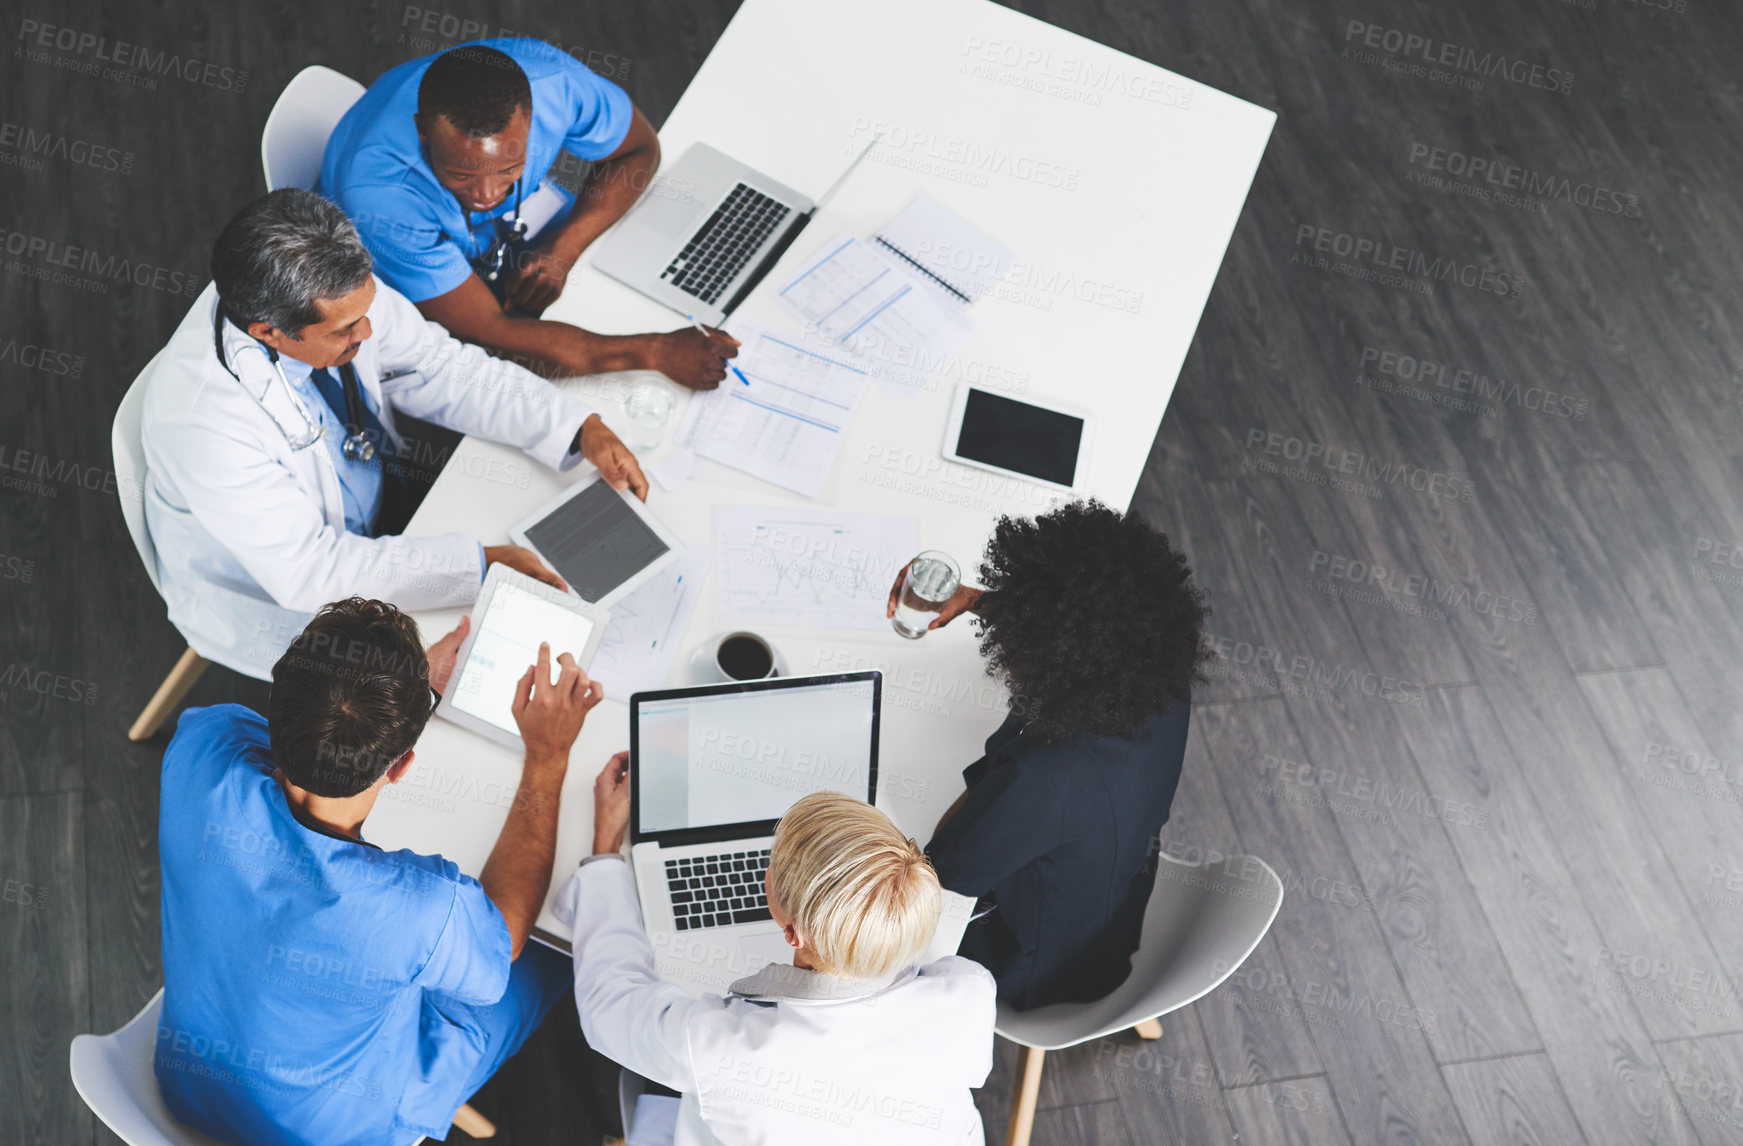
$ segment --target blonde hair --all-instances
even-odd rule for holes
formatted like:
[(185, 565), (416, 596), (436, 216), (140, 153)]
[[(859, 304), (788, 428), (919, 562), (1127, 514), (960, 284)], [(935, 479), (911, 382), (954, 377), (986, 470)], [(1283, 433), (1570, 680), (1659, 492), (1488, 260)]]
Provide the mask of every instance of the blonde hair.
[(797, 800), (777, 825), (770, 855), (771, 892), (800, 934), (818, 970), (861, 979), (882, 979), (914, 963), (935, 932), (942, 910), (941, 886), (929, 861), (912, 839), (905, 838), (885, 814), (864, 801), (840, 793), (823, 791)]

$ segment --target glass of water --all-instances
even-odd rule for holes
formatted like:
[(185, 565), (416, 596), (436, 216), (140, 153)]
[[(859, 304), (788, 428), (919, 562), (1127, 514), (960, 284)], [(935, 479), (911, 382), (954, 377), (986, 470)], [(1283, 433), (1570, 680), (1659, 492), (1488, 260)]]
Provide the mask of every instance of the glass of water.
[(626, 427), (626, 443), (635, 449), (653, 449), (663, 441), (667, 424), (675, 407), (675, 400), (665, 384), (654, 380), (645, 380), (634, 385), (625, 397)]
[(961, 583), (959, 568), (951, 557), (939, 551), (926, 551), (913, 558), (904, 576), (892, 622), (894, 630), (904, 638), (919, 639), (925, 635), (931, 622), (952, 598)]

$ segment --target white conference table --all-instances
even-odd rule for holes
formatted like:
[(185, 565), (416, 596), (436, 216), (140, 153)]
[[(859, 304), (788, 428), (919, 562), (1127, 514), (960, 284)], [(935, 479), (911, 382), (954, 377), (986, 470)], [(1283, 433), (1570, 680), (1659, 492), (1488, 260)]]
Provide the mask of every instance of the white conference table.
[[(716, 506), (819, 507), (917, 518), (919, 548), (951, 552), (970, 581), (999, 514), (1033, 516), (1059, 500), (1047, 489), (940, 459), (947, 405), (959, 381), (978, 381), (1091, 410), (1098, 420), (1087, 491), (1117, 509), (1128, 506), (1272, 128), (1274, 113), (984, 0), (745, 0), (659, 134), (667, 163), (701, 139), (793, 187), (819, 196), (875, 133), (884, 138), (768, 277), (772, 283), (843, 228), (867, 237), (923, 191), (1012, 247), (1017, 261), (1007, 279), (972, 307), (973, 334), (922, 393), (869, 385), (821, 497), (814, 501), (700, 458), (689, 481), (668, 494), (655, 483), (647, 504), (688, 544), (713, 546)], [(922, 844), (962, 787), (959, 773), (1005, 716), (1005, 690), (986, 675), (970, 625), (961, 621), (915, 642), (881, 631), (757, 627), (784, 655), (794, 675), (875, 668), (884, 672), (878, 805)], [(472, 875), (481, 871), (511, 805), (520, 770), (519, 754), (437, 718), (419, 740), (413, 771), (378, 803), (369, 823), (373, 842), (444, 855)], [(495, 444), (468, 437), (444, 470), (406, 532), (470, 531), (489, 545), (590, 466), (560, 477)], [(627, 705), (607, 700), (592, 712), (570, 759), (551, 899), (591, 844), (592, 781), (610, 754), (627, 747)], [(547, 316), (609, 334), (673, 329), (683, 321), (582, 262)], [(689, 684), (689, 650), (735, 623), (719, 613), (712, 570), (667, 685)], [(564, 381), (620, 428), (628, 386), (654, 374), (632, 372)], [(761, 289), (733, 316), (798, 332)], [(418, 614), (427, 643), (453, 628), (463, 609)], [(540, 937), (566, 946), (567, 931), (546, 902)], [(663, 446), (641, 454), (644, 465), (673, 451), (670, 431)], [(509, 461), (518, 483), (490, 480)]]

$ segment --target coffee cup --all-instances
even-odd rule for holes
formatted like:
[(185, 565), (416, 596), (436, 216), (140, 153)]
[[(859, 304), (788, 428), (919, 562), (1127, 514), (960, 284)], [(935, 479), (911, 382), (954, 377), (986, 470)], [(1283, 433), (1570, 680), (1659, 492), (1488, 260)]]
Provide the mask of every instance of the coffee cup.
[(776, 675), (776, 660), (774, 650), (763, 637), (747, 631), (737, 631), (723, 634), (714, 646), (713, 663), (723, 681), (745, 682), (770, 678)]

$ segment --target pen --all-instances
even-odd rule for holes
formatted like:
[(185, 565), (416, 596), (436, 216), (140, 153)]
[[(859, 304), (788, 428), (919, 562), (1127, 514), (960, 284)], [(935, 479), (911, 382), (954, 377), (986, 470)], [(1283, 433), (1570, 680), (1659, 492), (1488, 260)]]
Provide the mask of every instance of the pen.
[[(710, 332), (692, 315), (685, 315), (697, 331), (707, 336)], [(728, 364), (730, 370), (735, 375), (748, 387), (751, 385), (749, 379), (735, 366)]]

